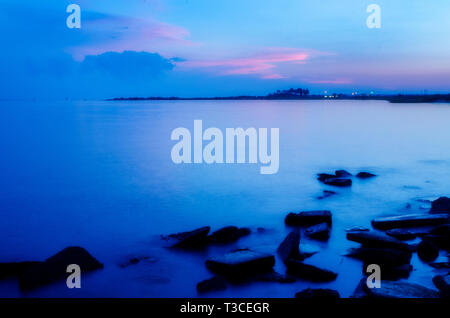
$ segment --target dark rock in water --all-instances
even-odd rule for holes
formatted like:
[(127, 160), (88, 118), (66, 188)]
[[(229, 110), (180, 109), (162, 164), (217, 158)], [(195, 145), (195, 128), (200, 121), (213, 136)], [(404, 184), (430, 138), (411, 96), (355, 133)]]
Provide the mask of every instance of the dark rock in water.
[(225, 290), (227, 287), (226, 282), (223, 278), (216, 276), (209, 279), (202, 281), (198, 283), (196, 288), (199, 293), (204, 293), (214, 291)]
[(248, 228), (239, 228), (235, 226), (229, 226), (222, 228), (214, 232), (208, 236), (208, 241), (212, 243), (217, 243), (221, 244), (233, 242), (237, 241), (238, 239), (251, 233), (251, 230)]
[(422, 236), (422, 240), (432, 242), (437, 248), (441, 249), (450, 250), (450, 237), (447, 235), (431, 235), (427, 234)]
[(301, 291), (295, 294), (295, 298), (304, 299), (338, 299), (340, 298), (340, 294), (336, 290), (330, 289), (314, 289), (308, 288), (306, 289)]
[(443, 297), (450, 297), (450, 276), (448, 275), (444, 276), (440, 275), (437, 275), (432, 278), (434, 284), (438, 289)]
[(323, 190), (323, 195), (316, 198), (319, 200), (321, 200), (327, 198), (336, 194), (337, 194), (336, 192), (327, 190)]
[(357, 227), (354, 227), (346, 229), (346, 232), (364, 232), (369, 231), (369, 229), (365, 227), (359, 226), (355, 226)]
[(284, 263), (289, 259), (294, 259), (303, 260), (308, 257), (309, 257), (315, 253), (301, 253), (299, 249), (300, 233), (298, 229), (295, 229), (289, 233), (277, 249), (277, 252)]
[(275, 282), (283, 284), (288, 283), (292, 283), (297, 281), (296, 278), (289, 275), (284, 275), (273, 271), (271, 272), (265, 273), (257, 276), (255, 280), (266, 282)]
[(392, 267), (400, 266), (405, 264), (409, 264), (412, 255), (411, 252), (401, 250), (385, 248), (351, 248), (346, 256), (362, 260), (364, 263), (371, 264), (377, 264), (381, 266)]
[(68, 247), (42, 262), (30, 266), (19, 275), (19, 287), (24, 290), (33, 289), (68, 277), (67, 270), (68, 265), (76, 264), (80, 267), (82, 274), (91, 271), (103, 268), (103, 265), (90, 254), (83, 247)]
[(336, 176), (340, 178), (345, 177), (351, 177), (352, 175), (352, 174), (345, 170), (336, 170), (335, 173)]
[(328, 224), (326, 223), (321, 223), (307, 228), (305, 232), (310, 238), (312, 238), (320, 240), (328, 240), (330, 235), (330, 228)]
[(450, 267), (450, 262), (437, 262), (435, 263), (431, 263), (427, 264), (434, 268), (439, 269), (449, 269)]
[(4, 263), (0, 263), (0, 279), (10, 278), (19, 276), (22, 272), (26, 270), (31, 266), (35, 265), (42, 262), (29, 261), (25, 261), (23, 262), (16, 262)]
[(360, 172), (355, 176), (362, 179), (364, 179), (371, 178), (376, 176), (377, 175), (367, 172)]
[(322, 182), (328, 185), (340, 187), (348, 187), (352, 185), (352, 181), (351, 179), (337, 178), (328, 178), (330, 179), (326, 179)]
[(206, 226), (192, 231), (182, 232), (161, 237), (169, 243), (171, 247), (190, 248), (196, 248), (205, 246), (207, 243), (207, 236), (210, 230), (210, 226)]
[(381, 280), (381, 288), (369, 288), (367, 284), (363, 284), (363, 290), (367, 293), (369, 297), (382, 298), (438, 298), (439, 294), (437, 291), (415, 284), (404, 282), (396, 282)]
[(449, 215), (445, 214), (433, 214), (435, 215), (427, 214), (411, 214), (407, 215), (397, 216), (381, 218), (372, 220), (372, 224), (374, 228), (385, 230), (389, 229), (409, 227), (415, 227), (436, 225), (448, 223), (449, 219)]
[(406, 230), (400, 229), (394, 229), (386, 231), (386, 234), (399, 240), (410, 240), (415, 238), (416, 236), (417, 235), (413, 233)]
[(439, 254), (439, 250), (437, 246), (433, 243), (427, 240), (422, 240), (419, 244), (417, 248), (417, 253), (420, 259), (421, 259), (428, 262), (433, 260), (437, 258)]
[(367, 278), (362, 278), (359, 282), (353, 293), (350, 297), (351, 298), (359, 298), (357, 299), (367, 298), (368, 296), (369, 295), (365, 292), (364, 287), (367, 283)]
[(135, 256), (124, 262), (119, 265), (121, 268), (125, 268), (130, 266), (135, 265), (143, 261), (145, 261), (149, 263), (153, 263), (157, 261), (157, 259), (152, 257), (146, 256)]
[(292, 213), (292, 212), (287, 215), (285, 219), (285, 223), (289, 225), (300, 226), (304, 226), (317, 224), (325, 222), (331, 226), (332, 220), (332, 216), (330, 211), (326, 210), (318, 210), (314, 211), (306, 211), (298, 213)]
[(436, 200), (432, 202), (432, 207), (431, 205), (430, 213), (450, 213), (450, 198), (446, 197), (441, 197)]
[(312, 265), (306, 264), (300, 261), (291, 259), (286, 262), (287, 268), (287, 273), (296, 277), (300, 278), (304, 280), (320, 282), (328, 281), (332, 281), (336, 279), (337, 273), (328, 270), (322, 269)]
[[(401, 279), (405, 279), (409, 277), (410, 273), (413, 269), (412, 265), (408, 264), (405, 264), (398, 266), (393, 267), (389, 266), (377, 264), (380, 265), (381, 274), (381, 278), (384, 280), (395, 281)], [(372, 263), (368, 263), (363, 265), (363, 272), (365, 275), (369, 275), (373, 272), (367, 272), (367, 268), (370, 264), (374, 264)]]
[(209, 258), (206, 262), (207, 268), (215, 272), (232, 276), (253, 275), (271, 271), (275, 263), (275, 259), (273, 255), (258, 252), (250, 250), (238, 250), (221, 256)]
[(398, 240), (385, 235), (379, 234), (372, 232), (348, 232), (347, 235), (347, 239), (356, 242), (361, 243), (363, 247), (384, 248), (390, 248), (409, 251), (413, 248), (411, 246), (405, 243)]
[(321, 173), (317, 175), (318, 177), (317, 179), (322, 182), (326, 180), (327, 179), (335, 178), (338, 176), (334, 175), (325, 173)]
[(441, 225), (434, 228), (430, 231), (430, 234), (435, 235), (437, 235), (450, 236), (450, 224), (444, 224), (446, 225)]

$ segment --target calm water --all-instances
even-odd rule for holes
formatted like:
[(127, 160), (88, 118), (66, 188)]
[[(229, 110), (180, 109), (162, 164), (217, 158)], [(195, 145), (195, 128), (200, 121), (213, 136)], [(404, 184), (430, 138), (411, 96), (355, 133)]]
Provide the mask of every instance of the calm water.
[[(60, 102), (56, 103), (0, 102), (0, 220), (0, 261), (42, 260), (69, 245), (83, 246), (106, 265), (104, 270), (83, 276), (81, 290), (68, 290), (63, 282), (25, 294), (19, 292), (14, 280), (0, 282), (0, 296), (187, 297), (197, 297), (195, 286), (198, 281), (211, 277), (204, 265), (205, 258), (239, 247), (250, 247), (257, 250), (273, 252), (289, 230), (282, 223), (287, 212), (314, 209), (330, 209), (333, 214), (333, 226), (330, 241), (322, 243), (302, 238), (300, 248), (321, 251), (306, 262), (337, 271), (339, 275), (335, 283), (315, 284), (300, 281), (294, 284), (260, 283), (232, 287), (206, 296), (265, 297), (292, 297), (295, 292), (310, 286), (325, 286), (338, 289), (342, 296), (350, 296), (362, 276), (362, 263), (342, 256), (348, 248), (358, 245), (345, 239), (345, 229), (354, 226), (369, 226), (372, 217), (426, 211), (427, 205), (414, 199), (450, 194), (450, 104), (391, 104), (379, 101), (165, 101), (161, 102)], [(186, 127), (193, 130), (193, 119), (202, 119), (204, 127), (280, 128), (280, 169), (276, 175), (260, 175), (258, 165), (174, 165), (169, 154), (173, 145), (169, 135), (175, 127)], [(159, 235), (192, 229), (209, 224), (213, 230), (226, 225), (249, 226), (255, 232), (234, 244), (194, 253), (168, 250), (161, 247)], [(314, 174), (342, 168), (355, 172), (366, 170), (380, 175), (373, 180), (355, 181), (351, 189), (332, 189), (317, 182)], [(412, 264), (415, 269), (409, 280), (429, 286), (436, 271), (424, 264), (414, 254)], [(151, 261), (121, 269), (119, 264), (136, 255), (151, 256)], [(340, 193), (324, 200), (315, 199), (326, 188)], [(284, 273), (284, 267), (277, 258), (276, 269)], [(266, 233), (256, 233), (257, 226), (267, 228)]]

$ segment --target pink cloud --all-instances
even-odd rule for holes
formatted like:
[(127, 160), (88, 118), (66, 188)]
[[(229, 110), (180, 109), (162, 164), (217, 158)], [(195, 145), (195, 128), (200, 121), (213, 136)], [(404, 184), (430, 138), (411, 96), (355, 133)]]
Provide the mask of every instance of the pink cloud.
[(273, 48), (267, 50), (264, 52), (248, 57), (244, 57), (204, 60), (193, 60), (177, 63), (177, 65), (187, 68), (201, 68), (219, 75), (256, 75), (264, 79), (279, 79), (286, 78), (286, 76), (282, 75), (276, 70), (278, 66), (284, 63), (299, 64), (304, 64), (314, 53), (314, 52), (297, 49), (287, 48)]

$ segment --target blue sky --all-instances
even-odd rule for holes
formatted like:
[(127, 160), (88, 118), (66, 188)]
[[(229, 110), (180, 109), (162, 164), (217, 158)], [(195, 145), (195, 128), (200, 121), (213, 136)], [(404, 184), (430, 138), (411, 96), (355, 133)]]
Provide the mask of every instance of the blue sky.
[[(0, 99), (30, 98), (107, 98), (121, 96), (220, 96), (248, 94), (266, 94), (272, 90), (294, 87), (306, 87), (317, 94), (325, 90), (332, 92), (372, 91), (380, 93), (393, 92), (450, 92), (450, 2), (437, 0), (424, 1), (418, 0), (333, 0), (313, 1), (291, 0), (266, 1), (248, 0), (60, 0), (22, 1), (2, 0), (0, 7), (0, 20), (2, 47), (0, 54)], [(81, 29), (69, 29), (66, 25), (66, 8), (71, 2), (81, 6)], [(367, 5), (375, 3), (381, 7), (381, 29), (370, 29), (366, 27)]]

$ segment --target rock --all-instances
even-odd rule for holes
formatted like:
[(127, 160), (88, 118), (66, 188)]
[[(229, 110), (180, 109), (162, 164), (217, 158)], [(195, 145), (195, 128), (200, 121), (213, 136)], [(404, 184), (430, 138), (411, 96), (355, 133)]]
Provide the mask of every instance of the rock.
[(336, 192), (327, 190), (323, 190), (323, 195), (316, 198), (319, 200), (321, 200), (327, 198), (336, 194), (337, 194)]
[(448, 275), (444, 276), (440, 275), (435, 275), (432, 280), (434, 284), (438, 289), (443, 297), (450, 297), (450, 276)]
[(103, 268), (103, 265), (83, 248), (81, 247), (68, 247), (42, 262), (37, 263), (30, 266), (19, 275), (19, 287), (23, 290), (33, 289), (41, 286), (65, 279), (68, 277), (67, 270), (68, 265), (73, 264), (77, 264), (80, 268), (82, 273), (92, 271)]
[(432, 207), (431, 205), (430, 213), (450, 213), (450, 198), (446, 197), (441, 197), (436, 200), (432, 202)]
[(260, 275), (256, 277), (256, 281), (257, 280), (265, 282), (275, 282), (283, 284), (288, 283), (292, 283), (297, 281), (296, 278), (289, 275), (283, 275), (279, 273), (273, 271), (271, 272), (265, 273)]
[(318, 177), (317, 179), (322, 182), (326, 180), (327, 179), (335, 178), (338, 176), (334, 175), (325, 173), (321, 173), (317, 175)]
[(147, 256), (135, 256), (124, 262), (118, 265), (122, 268), (125, 268), (129, 266), (135, 265), (143, 261), (146, 261), (150, 263), (153, 263), (157, 261), (157, 260), (158, 259)]
[(239, 228), (235, 226), (229, 226), (222, 228), (214, 232), (208, 236), (208, 241), (211, 243), (217, 243), (221, 244), (234, 242), (238, 240), (238, 239), (251, 233), (251, 230), (248, 228)]
[(435, 263), (431, 263), (427, 264), (434, 268), (439, 269), (449, 269), (450, 267), (450, 262), (437, 262)]
[(345, 170), (336, 170), (335, 173), (336, 176), (340, 178), (345, 177), (351, 177), (352, 175), (352, 174)]
[(438, 248), (448, 250), (446, 251), (450, 250), (450, 237), (447, 235), (431, 235), (427, 234), (422, 236), (422, 240), (425, 240), (433, 243)]
[(196, 287), (198, 292), (200, 293), (204, 293), (214, 291), (225, 290), (227, 287), (226, 282), (223, 278), (216, 276), (212, 277), (212, 278), (199, 282)]
[(386, 231), (386, 234), (399, 240), (411, 240), (415, 238), (416, 236), (417, 235), (413, 233), (406, 230), (400, 229), (394, 229)]
[(369, 288), (367, 284), (363, 284), (363, 290), (367, 293), (369, 297), (382, 298), (439, 298), (439, 292), (427, 288), (420, 285), (404, 282), (396, 282), (381, 280), (381, 288)]
[(374, 177), (377, 175), (367, 172), (360, 172), (355, 176), (361, 179), (365, 179)]
[(348, 187), (352, 185), (352, 181), (351, 179), (337, 178), (328, 178), (330, 179), (326, 179), (322, 182), (328, 185), (340, 187)]
[(420, 259), (427, 262), (432, 261), (437, 258), (439, 254), (439, 250), (437, 246), (435, 244), (430, 241), (426, 240), (422, 240), (418, 245), (417, 249), (417, 253)]
[(437, 235), (450, 236), (450, 224), (444, 224), (446, 225), (441, 225), (434, 228), (430, 231), (430, 234), (435, 235)]
[(0, 280), (2, 279), (16, 277), (20, 275), (20, 274), (31, 266), (35, 265), (42, 262), (29, 261), (25, 261), (23, 262), (16, 262), (4, 263), (0, 263)]
[(206, 267), (212, 271), (226, 275), (235, 276), (242, 276), (258, 274), (271, 271), (275, 263), (275, 259), (273, 255), (258, 252), (250, 250), (238, 250), (221, 256), (209, 258), (206, 262)]
[[(380, 265), (381, 275), (381, 279), (386, 280), (395, 281), (401, 279), (405, 279), (409, 277), (410, 273), (413, 269), (412, 265), (408, 264), (404, 264), (399, 266), (394, 266), (394, 267), (383, 265), (377, 264)], [(363, 265), (363, 272), (366, 276), (371, 274), (371, 272), (367, 272), (367, 266), (374, 263), (368, 263)]]
[(390, 248), (409, 251), (413, 248), (411, 246), (403, 242), (397, 240), (388, 236), (383, 235), (372, 232), (348, 232), (347, 235), (347, 239), (356, 242), (361, 243), (363, 247), (384, 248)]
[(411, 214), (407, 215), (397, 216), (381, 218), (372, 220), (372, 226), (375, 228), (384, 230), (398, 228), (427, 226), (443, 224), (449, 222), (449, 215), (445, 214), (433, 214), (435, 215), (427, 214)]
[(357, 227), (354, 227), (346, 229), (346, 232), (364, 232), (369, 231), (369, 229), (365, 227), (359, 226), (355, 226)]
[(287, 215), (285, 219), (285, 223), (289, 225), (299, 226), (312, 225), (321, 223), (325, 222), (331, 225), (332, 221), (332, 216), (330, 211), (326, 210), (317, 210), (313, 211), (306, 211), (298, 213), (294, 213), (292, 212)]
[(405, 264), (409, 264), (412, 255), (411, 252), (401, 250), (385, 248), (351, 248), (346, 256), (362, 260), (364, 263), (371, 264), (377, 264), (381, 266), (391, 267), (400, 266)]
[(322, 269), (312, 265), (306, 264), (300, 261), (291, 259), (286, 262), (288, 270), (287, 271), (288, 274), (305, 280), (312, 281), (320, 282), (331, 281), (335, 280), (338, 274), (328, 270)]
[(308, 237), (320, 240), (328, 240), (330, 235), (330, 228), (328, 224), (326, 223), (319, 223), (321, 224), (314, 225), (306, 229), (305, 232), (308, 236)]
[(299, 249), (300, 233), (298, 229), (295, 229), (289, 233), (277, 249), (277, 252), (284, 263), (289, 259), (303, 260), (308, 257), (309, 257), (315, 253), (301, 253)]
[(207, 243), (207, 236), (210, 230), (210, 226), (205, 226), (195, 230), (186, 232), (182, 232), (161, 237), (165, 240), (170, 243), (170, 247), (191, 248), (196, 248), (205, 246)]
[(315, 289), (307, 288), (295, 294), (295, 298), (306, 299), (338, 299), (340, 298), (340, 294), (336, 290), (330, 289)]

